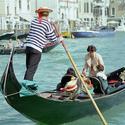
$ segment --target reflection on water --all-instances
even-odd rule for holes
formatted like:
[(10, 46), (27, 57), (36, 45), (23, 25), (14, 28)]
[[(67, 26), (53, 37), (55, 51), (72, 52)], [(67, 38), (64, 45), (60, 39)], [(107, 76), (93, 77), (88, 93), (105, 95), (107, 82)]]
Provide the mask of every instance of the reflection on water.
[[(106, 72), (109, 72), (115, 69), (117, 69), (123, 66), (125, 66), (125, 53), (124, 49), (125, 45), (124, 37), (124, 33), (117, 33), (114, 37), (102, 38), (93, 38), (73, 39), (65, 39), (65, 44), (67, 45), (68, 49), (72, 56), (80, 71), (82, 71), (83, 63), (83, 59), (86, 52), (86, 49), (88, 45), (93, 44), (97, 47), (97, 51), (103, 56), (106, 67)], [(41, 91), (47, 90), (48, 88), (53, 89), (54, 89), (57, 83), (59, 83), (62, 76), (66, 71), (68, 67), (71, 67), (71, 64), (66, 54), (64, 49), (61, 44), (60, 45), (53, 49), (51, 52), (42, 54), (42, 58), (38, 69), (36, 75), (35, 73), (35, 78), (39, 83), (39, 87)], [(0, 92), (0, 125), (14, 125), (12, 124), (19, 125), (36, 125), (36, 123), (35, 123), (28, 119), (23, 116), (17, 112), (11, 107), (7, 104), (4, 98)], [(114, 107), (109, 110), (104, 112), (104, 115), (109, 124), (110, 125), (124, 125), (125, 123), (124, 116), (125, 118), (125, 103), (122, 104)], [(14, 58), (14, 69), (17, 77), (20, 82), (23, 78), (23, 77), (25, 70), (25, 54), (21, 54), (23, 55), (15, 55)], [(64, 123), (63, 125), (93, 125), (100, 125), (101, 123), (100, 119), (98, 115), (92, 115), (94, 116), (84, 118), (79, 120), (77, 120), (71, 123)], [(1, 77), (6, 65), (8, 61), (9, 56), (7, 55), (0, 55), (1, 60), (0, 61), (0, 77)]]

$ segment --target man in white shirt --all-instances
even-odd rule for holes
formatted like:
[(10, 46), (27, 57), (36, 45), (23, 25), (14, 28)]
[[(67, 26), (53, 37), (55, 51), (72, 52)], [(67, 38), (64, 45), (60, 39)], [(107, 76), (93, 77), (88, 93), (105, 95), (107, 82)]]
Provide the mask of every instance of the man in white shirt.
[(96, 75), (98, 72), (97, 66), (100, 65), (104, 66), (104, 63), (102, 57), (99, 53), (96, 53), (96, 47), (93, 45), (89, 45), (87, 49), (87, 53), (88, 52), (85, 56), (85, 64), (82, 72), (85, 76), (86, 74), (86, 72), (89, 71), (89, 76), (96, 76)]

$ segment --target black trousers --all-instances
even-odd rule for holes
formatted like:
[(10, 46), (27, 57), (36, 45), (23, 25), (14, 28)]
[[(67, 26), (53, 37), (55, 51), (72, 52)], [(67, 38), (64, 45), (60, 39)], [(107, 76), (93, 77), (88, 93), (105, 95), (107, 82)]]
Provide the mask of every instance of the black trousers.
[(39, 52), (39, 51), (35, 49), (30, 47), (26, 47), (26, 70), (24, 78), (26, 80), (31, 80), (32, 82), (35, 73), (37, 69), (39, 63), (41, 59), (41, 52)]

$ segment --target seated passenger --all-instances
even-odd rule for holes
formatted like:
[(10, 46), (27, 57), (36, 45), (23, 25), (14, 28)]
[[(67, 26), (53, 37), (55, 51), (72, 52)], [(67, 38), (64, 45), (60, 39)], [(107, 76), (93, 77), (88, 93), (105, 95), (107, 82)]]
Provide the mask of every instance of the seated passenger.
[(107, 77), (104, 71), (104, 66), (100, 64), (101, 65), (97, 65), (97, 67), (98, 73), (97, 71), (96, 77), (100, 77), (104, 79), (105, 80), (107, 80)]
[(104, 66), (100, 64), (101, 65), (97, 65), (98, 73), (97, 72), (96, 76), (99, 80), (101, 84), (101, 88), (103, 89), (104, 93), (107, 91), (108, 87), (107, 77), (104, 71)]
[[(81, 93), (87, 94), (86, 90), (85, 90), (84, 86), (81, 82), (76, 76), (74, 69), (70, 68), (69, 67), (66, 73), (62, 78), (61, 81), (57, 86), (56, 90), (58, 91), (65, 92), (65, 94), (70, 96), (70, 95), (74, 93), (74, 94), (78, 94), (80, 92), (78, 91), (79, 89)], [(84, 82), (86, 85), (91, 94), (95, 94), (93, 92), (93, 85), (91, 83), (90, 79), (86, 77), (84, 78)]]
[(75, 72), (73, 68), (68, 68), (67, 72), (66, 73), (62, 78), (60, 83), (57, 85), (56, 90), (61, 92), (62, 96), (61, 95), (61, 99), (63, 99), (63, 96), (68, 96), (71, 98), (69, 99), (74, 99), (75, 98), (78, 86), (77, 85), (77, 78), (75, 74)]
[[(94, 91), (93, 85), (94, 84), (92, 84), (90, 79), (86, 77), (84, 77), (84, 84), (86, 84), (86, 86), (88, 89), (90, 93), (90, 94), (94, 94), (94, 92), (93, 89)], [(87, 94), (87, 93), (83, 84), (82, 85), (82, 91), (85, 93), (83, 94)], [(82, 75), (82, 77), (83, 77), (83, 76)]]
[(68, 68), (68, 69), (64, 76), (62, 77), (61, 82), (57, 85), (56, 90), (59, 91), (60, 91), (61, 88), (64, 88), (67, 83), (67, 82), (71, 81), (71, 80), (76, 78), (76, 76), (75, 72), (73, 68)]

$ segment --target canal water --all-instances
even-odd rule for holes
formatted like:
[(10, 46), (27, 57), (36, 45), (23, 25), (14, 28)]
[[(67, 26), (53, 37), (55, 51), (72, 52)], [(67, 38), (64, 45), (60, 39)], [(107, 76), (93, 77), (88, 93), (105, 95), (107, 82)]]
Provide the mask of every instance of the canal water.
[[(97, 52), (101, 54), (103, 58), (105, 65), (106, 69), (106, 73), (107, 73), (122, 67), (125, 66), (125, 33), (123, 32), (116, 32), (115, 36), (110, 37), (94, 38), (90, 38), (68, 39), (64, 39), (65, 43), (75, 62), (80, 72), (82, 71), (82, 69), (84, 62), (84, 57), (86, 53), (86, 50), (87, 46), (92, 44), (96, 46), (97, 48)], [(42, 91), (50, 89), (54, 89), (57, 83), (59, 83), (61, 78), (65, 73), (68, 67), (71, 67), (71, 64), (66, 54), (64, 49), (61, 44), (55, 48), (51, 51), (47, 53), (42, 54), (42, 58), (36, 74), (34, 79), (38, 81), (39, 89)], [(4, 98), (0, 92), (0, 125), (39, 125), (34, 122), (26, 118), (22, 115), (20, 114), (7, 104)], [(116, 106), (104, 112), (103, 111), (104, 116), (109, 124), (110, 125), (125, 125), (125, 103), (121, 103), (123, 104)], [(22, 82), (23, 78), (25, 70), (25, 54), (16, 55), (15, 53), (14, 58), (14, 69), (18, 80)], [(70, 123), (65, 123), (62, 125), (100, 125), (101, 123), (100, 119), (98, 115), (94, 115), (90, 117), (86, 117)], [(0, 55), (0, 79), (1, 77), (3, 72), (8, 61), (9, 56), (7, 55)], [(123, 98), (125, 97), (120, 97)]]

